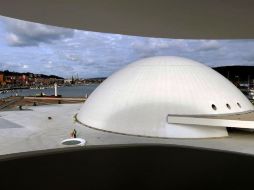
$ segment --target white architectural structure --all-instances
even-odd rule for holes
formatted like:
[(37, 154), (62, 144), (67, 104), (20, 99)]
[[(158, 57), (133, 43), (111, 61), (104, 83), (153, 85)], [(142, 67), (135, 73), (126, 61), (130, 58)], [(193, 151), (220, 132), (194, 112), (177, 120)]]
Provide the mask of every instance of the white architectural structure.
[(85, 146), (86, 142), (86, 140), (81, 138), (70, 138), (66, 139), (62, 141), (61, 140), (61, 144), (69, 146)]
[(213, 125), (179, 124), (180, 122), (175, 120), (171, 124), (169, 116), (176, 115), (184, 116), (184, 115), (200, 117), (200, 115), (214, 115), (244, 113), (253, 110), (253, 106), (245, 96), (229, 81), (221, 75), (209, 67), (197, 62), (184, 58), (169, 56), (162, 56), (158, 57), (146, 58), (128, 65), (108, 78), (92, 93), (84, 104), (77, 116), (79, 121), (88, 126), (99, 129), (118, 133), (144, 136), (174, 138), (196, 138), (219, 137), (227, 136), (228, 134), (225, 126), (221, 127), (218, 121), (218, 128), (213, 122)]
[(58, 96), (57, 89), (58, 85), (57, 87), (57, 83), (54, 83), (55, 95), (56, 96)]

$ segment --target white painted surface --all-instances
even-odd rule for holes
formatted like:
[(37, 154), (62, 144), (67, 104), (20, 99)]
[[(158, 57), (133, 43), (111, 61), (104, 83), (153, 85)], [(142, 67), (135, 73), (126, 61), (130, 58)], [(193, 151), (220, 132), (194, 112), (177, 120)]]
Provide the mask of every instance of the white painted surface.
[(56, 97), (58, 95), (57, 90), (57, 83), (54, 83), (55, 95)]
[[(79, 143), (71, 146), (83, 146), (87, 143), (86, 142), (84, 139), (80, 138), (68, 138), (70, 139), (66, 139), (62, 141), (61, 140), (61, 144), (65, 145), (64, 144), (65, 142), (74, 141), (78, 141)], [(69, 146), (71, 145), (67, 145), (65, 146)]]
[[(200, 63), (184, 58), (169, 56), (147, 58), (130, 64), (123, 69), (115, 73), (107, 79), (92, 93), (84, 104), (78, 115), (78, 120), (89, 126), (103, 130), (121, 133), (146, 136), (163, 137), (172, 137), (176, 138), (175, 130), (179, 129), (179, 125), (169, 128), (167, 125), (167, 114), (189, 115), (237, 113), (246, 111), (253, 110), (253, 106), (245, 96), (229, 81), (221, 75), (212, 69)], [(195, 129), (191, 138), (218, 137), (227, 135), (226, 129), (219, 129), (216, 131), (210, 128), (202, 128), (193, 126)], [(212, 109), (212, 103), (217, 107), (216, 111)], [(230, 105), (231, 109), (227, 108), (226, 104)], [(241, 108), (237, 105), (238, 101), (241, 105)], [(180, 130), (178, 136), (182, 138)]]
[(173, 124), (179, 124), (192, 125), (196, 125), (205, 127), (209, 126), (226, 128), (225, 127), (239, 128), (248, 129), (254, 129), (254, 121), (233, 120), (225, 119), (207, 118), (192, 117), (176, 116), (168, 116), (168, 123)]

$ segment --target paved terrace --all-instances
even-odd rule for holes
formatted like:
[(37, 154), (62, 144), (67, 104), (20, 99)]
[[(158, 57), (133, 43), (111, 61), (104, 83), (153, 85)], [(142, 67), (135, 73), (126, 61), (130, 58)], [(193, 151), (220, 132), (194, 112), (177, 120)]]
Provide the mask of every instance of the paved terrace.
[[(230, 136), (225, 138), (197, 139), (173, 139), (151, 138), (123, 135), (100, 131), (86, 127), (74, 121), (74, 115), (79, 112), (79, 110), (82, 104), (79, 103), (75, 104), (61, 104), (24, 107), (24, 110), (4, 111), (0, 112), (0, 155), (13, 153), (56, 148), (67, 147), (59, 143), (70, 136), (71, 131), (75, 128), (77, 131), (77, 137), (83, 138), (87, 140), (87, 146), (92, 145), (123, 144), (148, 143), (152, 143), (175, 144), (209, 148), (233, 151), (252, 154), (254, 155), (254, 133), (243, 131), (234, 131), (230, 132)], [(53, 119), (48, 119), (49, 116)]]

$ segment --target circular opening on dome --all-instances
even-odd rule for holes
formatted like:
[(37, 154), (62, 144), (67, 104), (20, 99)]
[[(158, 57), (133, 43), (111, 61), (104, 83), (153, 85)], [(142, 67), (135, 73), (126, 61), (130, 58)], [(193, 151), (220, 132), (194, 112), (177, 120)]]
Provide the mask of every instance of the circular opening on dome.
[(217, 108), (213, 103), (211, 106), (213, 110), (217, 110)]
[(239, 102), (237, 102), (238, 107), (241, 108), (241, 106)]
[(78, 138), (69, 138), (71, 139), (66, 139), (61, 142), (62, 145), (73, 146), (73, 145), (84, 146), (86, 142), (84, 139)]
[(228, 109), (231, 109), (231, 106), (227, 103), (226, 105)]

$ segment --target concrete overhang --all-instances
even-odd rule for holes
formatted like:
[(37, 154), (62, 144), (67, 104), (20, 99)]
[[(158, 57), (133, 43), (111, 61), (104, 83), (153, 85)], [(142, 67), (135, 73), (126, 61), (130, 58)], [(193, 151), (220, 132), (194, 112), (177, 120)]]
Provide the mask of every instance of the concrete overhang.
[(170, 124), (180, 124), (193, 126), (197, 126), (218, 127), (228, 127), (233, 128), (246, 129), (253, 130), (254, 128), (254, 111), (249, 111), (251, 112), (246, 112), (235, 114), (237, 113), (229, 114), (224, 114), (204, 115), (175, 115), (169, 114), (167, 117), (167, 122)]
[(254, 1), (250, 0), (157, 0), (140, 0), (136, 1), (122, 0), (44, 0), (1, 0), (0, 5), (0, 15), (46, 24), (91, 31), (125, 34), (131, 35), (172, 38), (185, 39), (249, 39), (254, 38), (254, 24), (253, 20), (254, 16)]

